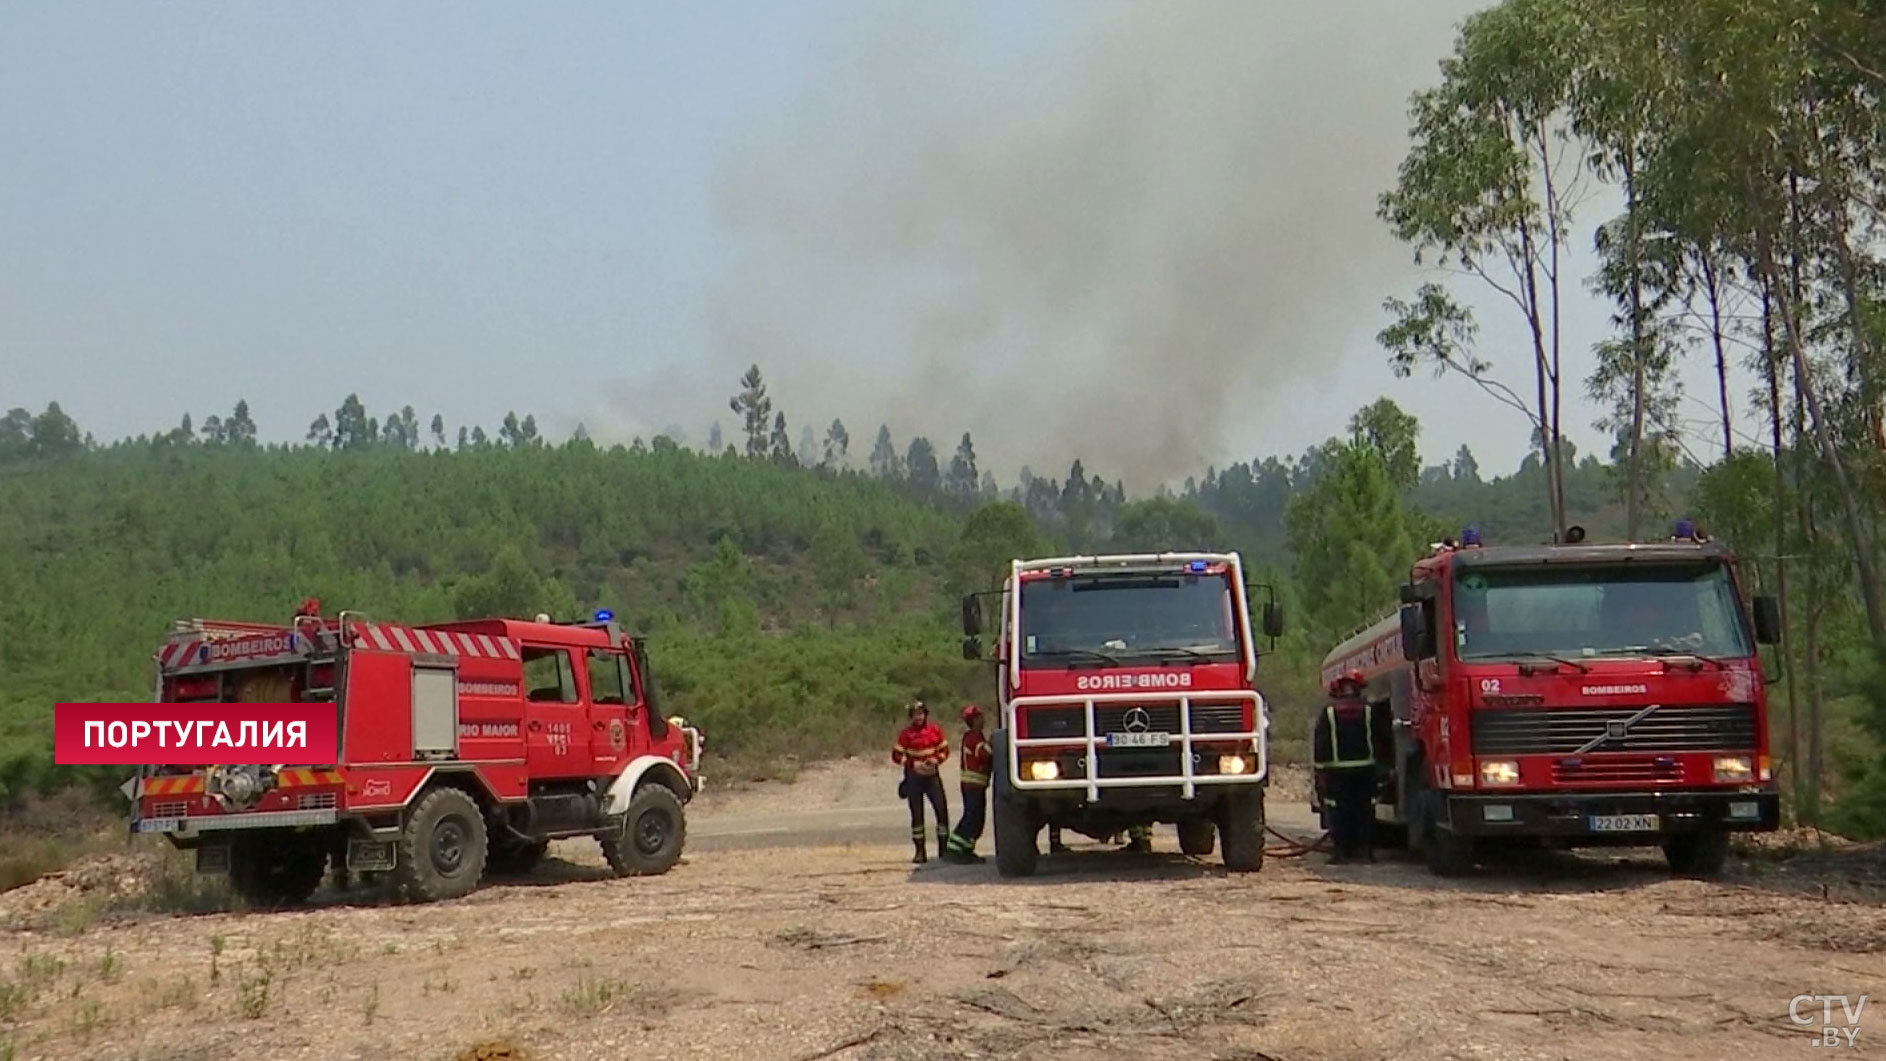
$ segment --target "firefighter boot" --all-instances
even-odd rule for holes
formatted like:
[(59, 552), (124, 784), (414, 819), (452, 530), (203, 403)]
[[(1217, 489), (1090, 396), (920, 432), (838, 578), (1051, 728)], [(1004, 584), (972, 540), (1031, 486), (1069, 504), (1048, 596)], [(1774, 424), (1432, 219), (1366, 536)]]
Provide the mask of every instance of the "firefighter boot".
[(927, 845), (923, 829), (920, 825), (912, 828), (912, 837), (914, 850), (913, 864), (927, 863), (928, 859)]

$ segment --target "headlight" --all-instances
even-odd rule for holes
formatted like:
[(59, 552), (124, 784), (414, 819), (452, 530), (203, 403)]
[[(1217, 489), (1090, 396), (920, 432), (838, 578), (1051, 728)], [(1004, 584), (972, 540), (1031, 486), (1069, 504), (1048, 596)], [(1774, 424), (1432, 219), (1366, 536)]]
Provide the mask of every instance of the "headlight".
[(1035, 781), (1053, 781), (1059, 778), (1059, 767), (1057, 762), (1050, 760), (1035, 760), (1023, 764), (1023, 774), (1025, 779)]
[(1753, 772), (1751, 759), (1747, 756), (1719, 756), (1714, 759), (1713, 769), (1715, 781), (1746, 781), (1752, 778)]
[(1516, 785), (1519, 781), (1519, 769), (1516, 761), (1499, 760), (1482, 762), (1479, 767), (1482, 784), (1494, 786)]
[(1242, 755), (1221, 755), (1218, 760), (1218, 769), (1220, 774), (1233, 775), (1240, 775), (1248, 772), (1253, 768), (1249, 757)]

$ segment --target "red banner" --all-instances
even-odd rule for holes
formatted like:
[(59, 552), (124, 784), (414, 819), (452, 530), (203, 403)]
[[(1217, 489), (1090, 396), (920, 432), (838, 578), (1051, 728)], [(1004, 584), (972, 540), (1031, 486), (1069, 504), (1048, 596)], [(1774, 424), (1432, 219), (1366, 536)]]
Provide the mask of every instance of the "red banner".
[(334, 703), (220, 703), (186, 704), (142, 702), (138, 703), (60, 703), (55, 706), (55, 762), (61, 765), (177, 765), (260, 764), (294, 766), (326, 766), (338, 761), (338, 711)]

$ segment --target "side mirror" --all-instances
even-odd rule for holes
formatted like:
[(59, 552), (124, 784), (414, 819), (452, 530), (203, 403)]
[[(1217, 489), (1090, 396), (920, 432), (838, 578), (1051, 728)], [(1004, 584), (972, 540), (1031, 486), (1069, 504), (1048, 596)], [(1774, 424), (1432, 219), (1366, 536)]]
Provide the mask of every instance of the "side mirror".
[(1403, 658), (1410, 662), (1417, 662), (1433, 654), (1432, 631), (1427, 622), (1427, 611), (1422, 604), (1405, 604), (1399, 609)]
[(1270, 638), (1275, 639), (1281, 637), (1283, 632), (1283, 613), (1281, 604), (1273, 601), (1266, 604), (1263, 610), (1262, 624), (1265, 635)]
[(638, 636), (631, 640), (631, 649), (637, 675), (641, 681), (643, 699), (651, 717), (651, 725), (663, 725), (660, 698), (649, 658), (645, 639)]
[(1752, 599), (1752, 606), (1756, 639), (1758, 643), (1771, 645), (1781, 643), (1781, 626), (1778, 602), (1774, 596), (1760, 595)]
[(962, 598), (961, 609), (962, 630), (966, 637), (973, 637), (981, 633), (981, 607), (979, 598), (974, 594), (967, 594)]
[(979, 637), (972, 635), (964, 638), (962, 644), (962, 652), (964, 660), (978, 660), (982, 658), (981, 646)]

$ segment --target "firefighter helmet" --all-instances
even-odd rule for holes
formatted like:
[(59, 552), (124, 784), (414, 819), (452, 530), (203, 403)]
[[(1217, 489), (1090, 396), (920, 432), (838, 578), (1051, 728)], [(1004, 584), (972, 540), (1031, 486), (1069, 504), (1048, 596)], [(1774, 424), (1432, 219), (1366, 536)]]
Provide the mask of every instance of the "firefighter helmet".
[(1332, 680), (1329, 686), (1329, 692), (1334, 695), (1341, 695), (1345, 690), (1345, 686), (1358, 693), (1365, 687), (1365, 678), (1360, 670), (1352, 668), (1342, 673)]
[(962, 710), (962, 720), (966, 723), (973, 719), (981, 717), (983, 713), (980, 707), (972, 703), (965, 706)]

